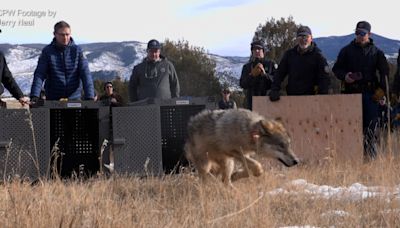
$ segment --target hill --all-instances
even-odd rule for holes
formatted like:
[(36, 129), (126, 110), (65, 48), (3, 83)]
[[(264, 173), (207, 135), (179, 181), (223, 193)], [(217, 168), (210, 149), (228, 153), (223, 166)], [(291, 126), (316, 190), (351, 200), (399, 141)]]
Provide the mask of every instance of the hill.
[[(127, 41), (123, 42), (114, 42), (96, 43), (80, 44), (89, 62), (89, 66), (94, 79), (111, 80), (117, 76), (121, 76), (124, 79), (129, 80), (131, 72), (134, 66), (143, 60), (146, 55), (146, 43), (135, 41)], [(0, 50), (4, 52), (10, 69), (21, 88), (25, 94), (29, 94), (33, 75), (41, 50), (46, 44), (22, 44), (18, 45), (6, 44), (0, 44)], [(222, 84), (227, 84), (233, 89), (240, 89), (239, 84), (239, 80), (242, 67), (248, 60), (248, 57), (228, 56), (222, 56), (210, 53), (209, 56), (216, 61), (216, 75)], [(334, 62), (340, 49), (346, 45), (354, 38), (354, 34), (342, 36), (334, 36), (315, 38), (314, 40), (325, 56), (330, 63)], [(377, 45), (385, 52), (386, 56), (392, 59), (396, 58), (400, 47), (400, 41), (391, 39), (375, 34), (372, 37)], [(8, 94), (2, 94), (7, 96)]]

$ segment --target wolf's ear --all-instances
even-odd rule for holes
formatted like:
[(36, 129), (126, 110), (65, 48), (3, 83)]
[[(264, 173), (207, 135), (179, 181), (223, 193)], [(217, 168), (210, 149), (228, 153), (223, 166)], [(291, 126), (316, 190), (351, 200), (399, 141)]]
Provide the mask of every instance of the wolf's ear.
[(271, 132), (273, 128), (273, 124), (271, 122), (267, 121), (260, 120), (257, 125), (258, 125), (259, 131), (261, 135), (271, 135), (271, 133), (269, 132)]

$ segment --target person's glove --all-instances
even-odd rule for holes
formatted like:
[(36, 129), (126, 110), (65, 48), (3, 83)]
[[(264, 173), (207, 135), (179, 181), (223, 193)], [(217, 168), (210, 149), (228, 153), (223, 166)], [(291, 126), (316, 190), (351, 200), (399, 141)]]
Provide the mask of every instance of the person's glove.
[(37, 103), (39, 101), (39, 97), (33, 96), (31, 97), (30, 98), (30, 102), (33, 104)]
[(39, 106), (39, 97), (33, 96), (31, 97), (30, 98), (30, 102), (29, 104), (30, 108), (34, 108)]
[(250, 75), (255, 77), (260, 76), (262, 72), (262, 67), (261, 69), (259, 65), (263, 66), (262, 65), (261, 62), (260, 64), (259, 62), (256, 66), (252, 67), (250, 74)]
[(279, 91), (275, 90), (271, 90), (269, 96), (270, 101), (273, 102), (280, 100), (280, 95)]
[(378, 88), (374, 91), (374, 93), (372, 97), (373, 101), (378, 102), (382, 100), (382, 98), (383, 100), (385, 96), (385, 92), (382, 90), (384, 89)]

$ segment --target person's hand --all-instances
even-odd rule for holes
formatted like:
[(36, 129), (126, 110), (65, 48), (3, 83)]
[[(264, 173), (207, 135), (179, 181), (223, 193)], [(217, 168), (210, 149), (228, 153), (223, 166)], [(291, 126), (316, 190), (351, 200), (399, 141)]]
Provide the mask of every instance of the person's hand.
[(259, 63), (255, 66), (258, 67), (260, 69), (260, 73), (263, 73), (261, 74), (266, 75), (266, 72), (262, 63)]
[(111, 98), (110, 102), (111, 100), (111, 103), (117, 103), (117, 100), (115, 98)]
[(22, 106), (29, 105), (30, 103), (30, 102), (29, 98), (24, 96), (24, 97), (19, 98), (19, 102), (20, 102)]
[(387, 102), (386, 103), (386, 98), (384, 95), (381, 100), (380, 98), (379, 102), (378, 100), (379, 105), (384, 106), (385, 106)]
[(269, 96), (270, 101), (273, 102), (280, 100), (280, 95), (279, 91), (275, 90), (271, 90)]
[(38, 102), (39, 101), (39, 97), (33, 96), (30, 98), (30, 104), (34, 104)]
[(384, 103), (386, 103), (386, 101), (385, 93), (383, 89), (379, 88), (377, 88), (374, 92), (373, 97), (372, 95), (372, 100), (376, 102), (382, 103), (382, 99), (383, 100), (385, 101)]
[(34, 108), (38, 107), (39, 97), (33, 96), (32, 97), (31, 95), (29, 104), (30, 108)]
[(350, 83), (350, 84), (355, 82), (355, 80), (354, 80), (349, 76), (353, 73), (351, 72), (349, 72), (345, 75), (345, 79), (346, 83)]
[(261, 76), (259, 75), (263, 72), (262, 71), (259, 66), (259, 65), (263, 65), (260, 63), (259, 62), (256, 66), (252, 67), (250, 74), (250, 75), (254, 77)]

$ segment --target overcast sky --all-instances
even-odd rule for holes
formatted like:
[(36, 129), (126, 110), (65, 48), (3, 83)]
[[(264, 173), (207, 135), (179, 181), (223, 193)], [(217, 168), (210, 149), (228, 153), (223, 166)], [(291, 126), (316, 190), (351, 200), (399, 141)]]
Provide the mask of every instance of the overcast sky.
[[(334, 35), (346, 35), (354, 32), (355, 24), (362, 19), (371, 22), (373, 32), (388, 38), (400, 40), (400, 29), (397, 22), (400, 2), (393, 0), (372, 1), (368, 0), (333, 0), (329, 1), (319, 0), (300, 1), (292, 0), (142, 0), (114, 0), (103, 3), (99, 1), (81, 0), (58, 1), (50, 0), (10, 0), (1, 2), (0, 17), (0, 27), (3, 31), (0, 37), (0, 43), (20, 44), (25, 43), (49, 43), (53, 37), (52, 33), (53, 25), (60, 20), (65, 20), (71, 25), (73, 38), (79, 43), (121, 41), (135, 41), (146, 42), (154, 37), (161, 41), (167, 38), (176, 41), (180, 39), (186, 39), (192, 45), (203, 47), (211, 53), (223, 55), (249, 56), (249, 44), (257, 26), (273, 17), (277, 19), (293, 16), (295, 23), (307, 25), (312, 29), (314, 37), (322, 37)], [(19, 25), (23, 21), (32, 23), (24, 26)], [(55, 16), (49, 15), (49, 11), (56, 12)]]

